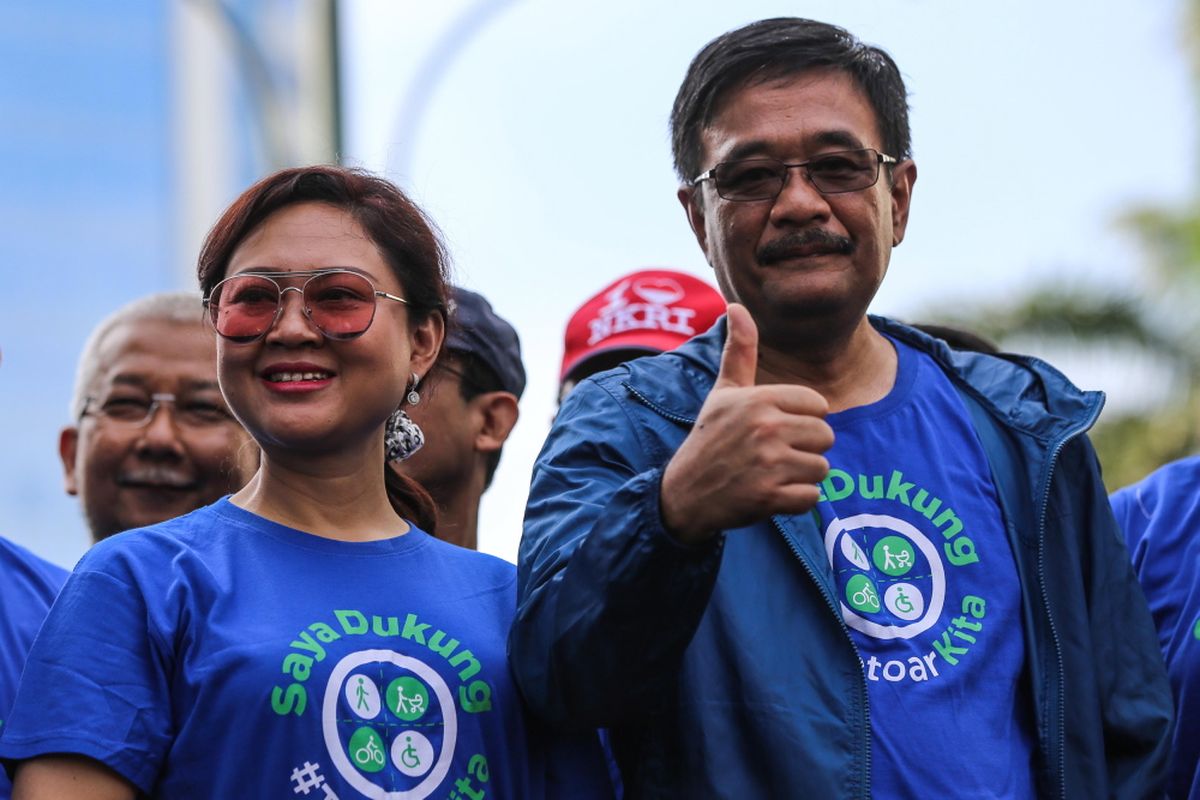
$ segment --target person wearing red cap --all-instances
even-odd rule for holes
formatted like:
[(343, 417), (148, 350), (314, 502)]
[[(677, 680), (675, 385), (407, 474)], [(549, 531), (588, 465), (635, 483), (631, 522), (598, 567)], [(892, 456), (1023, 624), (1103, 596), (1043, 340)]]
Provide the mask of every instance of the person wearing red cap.
[(580, 382), (591, 375), (617, 366), (631, 359), (674, 349), (694, 336), (707, 331), (725, 311), (726, 301), (714, 287), (693, 275), (668, 269), (645, 269), (628, 274), (609, 284), (583, 304), (569, 319), (564, 339), (564, 354), (560, 372), (559, 403)]

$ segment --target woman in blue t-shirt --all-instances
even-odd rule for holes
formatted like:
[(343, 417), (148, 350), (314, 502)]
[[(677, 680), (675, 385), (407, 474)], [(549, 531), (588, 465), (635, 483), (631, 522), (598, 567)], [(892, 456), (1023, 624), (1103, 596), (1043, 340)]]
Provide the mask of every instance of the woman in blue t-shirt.
[[(247, 190), (220, 218), (203, 246), (198, 269), (207, 317), (218, 337), (218, 376), (228, 406), (262, 448), (261, 469), (240, 492), (183, 517), (104, 540), (83, 558), (52, 611), (26, 665), (14, 710), (0, 733), (0, 758), (15, 765), (17, 798), (250, 797), (528, 798), (556, 793), (545, 775), (546, 749), (527, 723), (505, 663), (505, 637), (515, 611), (515, 570), (506, 562), (432, 539), (434, 509), (424, 490), (385, 465), (420, 446), (421, 434), (401, 410), (420, 401), (420, 381), (437, 357), (446, 326), (446, 260), (441, 241), (423, 213), (391, 183), (359, 171), (332, 166), (280, 171)], [(603, 791), (603, 768), (592, 750), (561, 753), (554, 766), (573, 783), (556, 789), (571, 798)], [(149, 413), (167, 413), (163, 397)]]

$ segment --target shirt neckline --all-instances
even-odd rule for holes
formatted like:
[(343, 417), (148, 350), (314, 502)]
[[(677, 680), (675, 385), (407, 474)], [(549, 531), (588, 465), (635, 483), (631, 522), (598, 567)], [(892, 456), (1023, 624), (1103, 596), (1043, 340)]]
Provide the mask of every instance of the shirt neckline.
[(227, 494), (213, 506), (215, 513), (235, 525), (252, 530), (292, 547), (335, 555), (372, 557), (410, 552), (425, 546), (433, 538), (407, 519), (410, 531), (393, 537), (368, 541), (345, 541), (317, 535), (276, 522), (234, 504)]
[(875, 402), (842, 410), (828, 415), (826, 421), (835, 428), (885, 416), (892, 413), (907, 403), (913, 391), (921, 364), (921, 360), (913, 348), (885, 333), (881, 334), (895, 349), (897, 356), (896, 379), (888, 394)]

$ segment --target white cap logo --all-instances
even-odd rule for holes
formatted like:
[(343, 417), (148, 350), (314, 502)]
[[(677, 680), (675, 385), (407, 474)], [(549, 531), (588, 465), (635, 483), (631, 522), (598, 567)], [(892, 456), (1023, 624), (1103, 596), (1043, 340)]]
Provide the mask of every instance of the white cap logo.
[[(686, 296), (684, 289), (677, 281), (667, 277), (641, 278), (634, 282), (626, 278), (604, 295), (609, 302), (598, 311), (598, 316), (589, 323), (591, 333), (587, 345), (594, 345), (613, 335), (633, 330), (662, 330), (690, 337), (697, 333), (690, 321), (697, 315), (695, 310), (683, 307), (670, 308), (671, 304), (678, 302)], [(630, 290), (641, 302), (631, 302)]]

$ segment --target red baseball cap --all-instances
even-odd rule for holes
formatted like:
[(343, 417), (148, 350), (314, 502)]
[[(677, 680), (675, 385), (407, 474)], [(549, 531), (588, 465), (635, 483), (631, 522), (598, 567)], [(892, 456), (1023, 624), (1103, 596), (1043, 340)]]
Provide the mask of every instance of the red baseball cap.
[(690, 274), (666, 269), (649, 269), (631, 273), (611, 283), (583, 304), (571, 317), (566, 328), (560, 383), (569, 377), (581, 379), (596, 370), (586, 370), (587, 362), (599, 355), (618, 350), (629, 350), (656, 353), (674, 349), (695, 335), (705, 332), (726, 310), (725, 299), (710, 284)]

